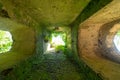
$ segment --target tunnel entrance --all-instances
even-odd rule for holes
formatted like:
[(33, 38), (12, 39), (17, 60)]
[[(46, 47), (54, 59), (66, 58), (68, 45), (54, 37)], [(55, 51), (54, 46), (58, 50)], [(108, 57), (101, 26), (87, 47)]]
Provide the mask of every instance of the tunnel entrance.
[(8, 31), (6, 31), (0, 30), (0, 53), (4, 53), (10, 51), (11, 47), (12, 49), (12, 44), (13, 42), (11, 33)]
[(114, 42), (114, 44), (118, 51), (120, 51), (120, 30), (117, 30), (119, 31), (115, 34), (113, 42)]
[(49, 53), (53, 53), (51, 52), (56, 53), (63, 53), (66, 51), (64, 50), (71, 49), (71, 30), (68, 26), (64, 26), (58, 27), (53, 26), (49, 28), (47, 27), (48, 28), (44, 29), (43, 34), (43, 54)]

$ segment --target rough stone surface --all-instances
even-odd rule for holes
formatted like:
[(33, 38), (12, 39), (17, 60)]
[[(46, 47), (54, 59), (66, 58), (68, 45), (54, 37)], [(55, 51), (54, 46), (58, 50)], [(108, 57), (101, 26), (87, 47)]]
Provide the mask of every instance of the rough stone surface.
[(35, 1), (31, 0), (16, 0), (18, 1), (12, 0), (1, 0), (1, 2), (2, 2), (11, 18), (18, 20), (20, 22), (31, 25), (34, 25), (34, 20), (38, 22), (39, 23), (46, 25), (56, 25), (54, 26), (61, 25), (68, 25), (76, 19), (76, 18), (84, 8), (89, 2), (91, 0), (33, 0)]
[[(105, 30), (103, 31), (101, 37), (102, 35), (104, 39), (100, 41), (99, 39), (100, 35), (99, 34), (101, 27), (103, 27), (104, 24), (111, 23), (112, 21), (119, 20), (120, 14), (120, 1), (118, 0), (113, 0), (112, 2), (96, 13), (91, 17), (85, 21), (81, 24), (80, 23), (79, 30), (79, 34), (78, 39), (79, 43), (78, 47), (79, 45), (79, 54), (84, 61), (95, 71), (97, 72), (95, 73), (99, 73), (103, 75), (101, 76), (103, 76), (105, 80), (119, 80), (120, 78), (120, 64), (113, 61), (116, 59), (110, 59), (115, 56), (118, 56), (116, 55), (109, 57), (109, 59), (104, 56), (103, 51), (108, 53), (105, 54), (111, 55), (107, 52), (107, 49), (110, 53), (110, 51), (108, 47), (102, 47), (106, 50), (101, 49), (101, 47), (99, 45), (103, 43), (104, 46), (105, 41), (103, 41), (107, 38), (104, 38), (104, 35), (106, 35), (106, 31), (110, 32), (110, 30), (107, 30), (107, 27), (105, 32)], [(115, 22), (114, 24), (116, 24)], [(105, 25), (104, 27), (106, 27)]]

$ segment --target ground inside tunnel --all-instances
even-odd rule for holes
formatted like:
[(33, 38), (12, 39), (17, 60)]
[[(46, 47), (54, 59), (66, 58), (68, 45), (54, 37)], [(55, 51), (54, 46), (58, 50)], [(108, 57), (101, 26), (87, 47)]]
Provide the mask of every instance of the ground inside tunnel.
[[(15, 80), (102, 80), (99, 76), (98, 78), (98, 74), (95, 75), (95, 73), (91, 73), (91, 70), (85, 65), (80, 64), (82, 68), (78, 67), (76, 63), (76, 65), (69, 60), (66, 55), (62, 53), (57, 53), (53, 52), (51, 53), (42, 55), (44, 56), (39, 58), (37, 56), (37, 59), (34, 55), (34, 61), (33, 58), (28, 60), (28, 61), (25, 62), (18, 66), (18, 65), (13, 69), (8, 69), (8, 72), (7, 70), (2, 72), (1, 76), (1, 80), (12, 80), (10, 79)], [(83, 68), (85, 69), (83, 71), (82, 67)], [(86, 75), (84, 72), (86, 72), (87, 71)], [(6, 73), (7, 72), (9, 73)]]

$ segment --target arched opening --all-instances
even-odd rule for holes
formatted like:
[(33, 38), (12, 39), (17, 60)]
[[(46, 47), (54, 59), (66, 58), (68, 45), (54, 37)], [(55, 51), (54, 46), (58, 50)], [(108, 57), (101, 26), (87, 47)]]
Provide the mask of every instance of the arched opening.
[(98, 42), (98, 43), (101, 53), (100, 55), (103, 56), (101, 57), (115, 62), (120, 63), (120, 45), (119, 47), (120, 43), (120, 27), (119, 20), (116, 20), (105, 24), (102, 26), (101, 27), (99, 31)]
[(10, 51), (10, 50), (12, 47), (13, 42), (11, 33), (8, 31), (6, 31), (0, 30), (0, 53), (4, 53)]
[(120, 30), (118, 30), (114, 37), (113, 41), (115, 46), (119, 52), (120, 50)]

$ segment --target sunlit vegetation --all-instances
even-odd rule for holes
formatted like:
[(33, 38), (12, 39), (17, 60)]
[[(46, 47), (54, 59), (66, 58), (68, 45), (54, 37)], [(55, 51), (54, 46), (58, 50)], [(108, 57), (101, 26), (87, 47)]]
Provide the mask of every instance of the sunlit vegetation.
[(119, 52), (120, 50), (120, 30), (119, 30), (114, 37), (114, 41), (113, 39), (116, 49), (117, 48)]
[(54, 46), (60, 46), (61, 45), (65, 46), (66, 33), (65, 35), (65, 33), (55, 32), (53, 34), (52, 32), (51, 40), (51, 44)]
[(66, 34), (62, 32), (53, 32), (49, 38), (48, 41), (49, 39), (49, 44), (47, 50), (49, 51), (50, 50), (54, 50), (52, 49), (57, 50), (63, 50), (66, 45)]
[(12, 35), (9, 33), (11, 32), (5, 31), (0, 30), (0, 53), (8, 52), (11, 48), (12, 46), (13, 40), (12, 39)]

